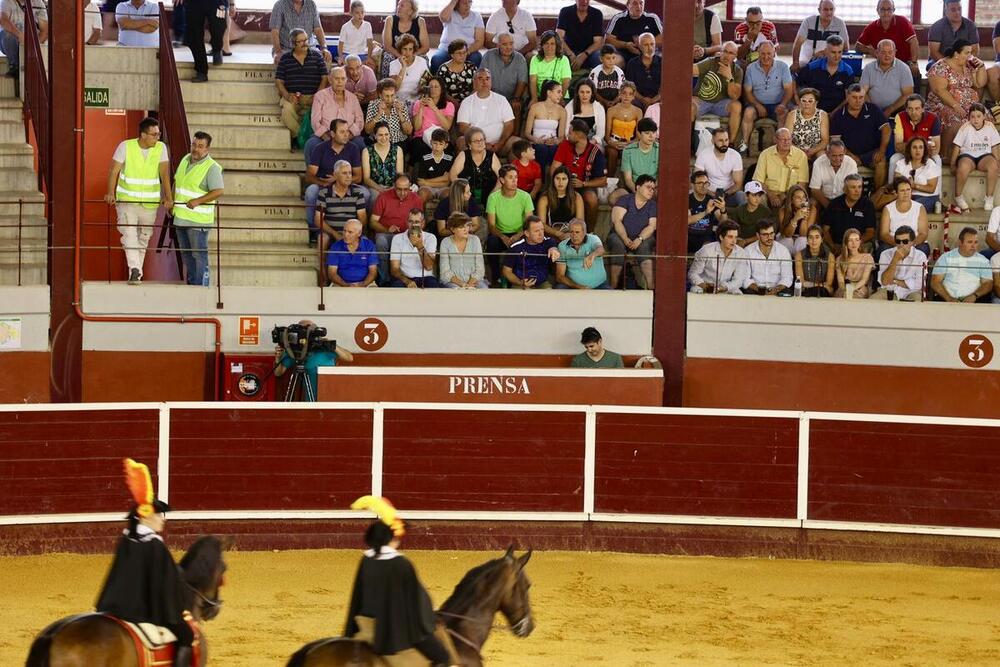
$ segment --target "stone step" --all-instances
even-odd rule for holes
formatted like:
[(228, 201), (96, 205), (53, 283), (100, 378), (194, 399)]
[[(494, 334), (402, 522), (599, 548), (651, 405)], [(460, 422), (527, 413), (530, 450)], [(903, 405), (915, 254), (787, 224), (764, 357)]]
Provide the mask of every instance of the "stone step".
[(20, 118), (8, 121), (0, 121), (0, 144), (7, 143), (23, 144), (26, 141), (25, 128), (24, 124)]
[[(236, 268), (229, 268), (224, 265), (221, 270), (221, 276), (218, 267), (213, 265), (211, 270), (212, 274), (211, 279), (214, 286), (221, 277), (221, 283), (225, 286), (272, 287), (317, 287), (318, 283), (317, 271), (312, 268), (282, 268), (256, 267), (252, 265)], [(2, 274), (0, 274), (0, 281), (2, 281)]]
[(14, 286), (15, 285), (43, 285), (47, 284), (47, 264), (32, 264), (28, 265), (22, 264), (19, 269), (17, 265), (6, 264), (0, 260), (0, 285)]
[[(0, 98), (11, 99), (17, 99), (15, 96), (15, 84), (14, 79), (4, 76), (0, 76)], [(7, 66), (5, 62), (0, 68), (0, 75), (5, 74), (7, 70)]]
[(36, 239), (32, 240), (22, 241), (19, 249), (16, 243), (0, 245), (0, 265), (15, 266), (20, 262), (21, 265), (45, 265), (47, 261), (47, 241)]
[(24, 143), (19, 144), (13, 143), (8, 144), (0, 144), (0, 169), (34, 169), (34, 153), (31, 146)]
[(18, 216), (5, 215), (0, 217), (0, 247), (9, 247), (10, 243), (16, 245), (18, 237), (25, 241), (36, 242), (40, 240), (46, 243), (48, 236), (47, 224), (45, 218), (37, 216), (21, 216), (20, 221), (20, 227)]
[(208, 132), (212, 137), (212, 148), (235, 147), (273, 149), (282, 149), (289, 150), (290, 144), (290, 133), (284, 126), (245, 126), (208, 123), (194, 125), (188, 124), (192, 134), (198, 130)]
[(225, 174), (225, 189), (227, 194), (238, 196), (249, 195), (283, 197), (299, 197), (302, 193), (301, 180), (298, 174), (278, 172), (262, 172), (229, 170)]
[(223, 204), (220, 208), (220, 220), (289, 220), (304, 221), (305, 215), (305, 205), (300, 197), (242, 196), (234, 196), (224, 195), (222, 199)]
[(33, 168), (30, 166), (26, 168), (5, 168), (0, 171), (0, 189), (16, 191), (22, 191), (37, 192), (38, 186), (38, 178)]
[[(231, 243), (222, 249), (220, 256), (221, 266), (226, 267), (267, 268), (306, 269), (314, 271), (319, 263), (319, 257), (318, 250), (307, 246), (269, 245), (258, 243)], [(211, 261), (216, 261), (213, 252)]]
[(278, 94), (274, 85), (266, 83), (257, 83), (235, 82), (224, 85), (216, 85), (181, 81), (182, 92), (185, 103), (190, 102), (202, 104), (250, 104), (261, 105), (270, 104), (276, 107), (278, 103)]
[[(211, 111), (188, 112), (187, 116), (189, 127), (201, 129), (206, 126), (231, 125), (261, 127), (276, 127), (288, 131), (281, 122), (279, 113), (273, 108), (269, 113), (261, 114), (251, 111), (243, 111), (238, 108), (226, 108), (225, 110)], [(206, 129), (211, 134), (215, 137), (214, 133)]]
[[(220, 224), (221, 248), (227, 248), (232, 244), (284, 245), (301, 249), (308, 246), (308, 229), (304, 220), (227, 220)], [(209, 233), (209, 247), (214, 248), (216, 231), (212, 229)]]
[(15, 216), (19, 215), (36, 216), (45, 216), (44, 196), (36, 191), (25, 192), (21, 191), (0, 190), (0, 216)]
[(223, 167), (227, 172), (231, 170), (269, 172), (284, 172), (303, 173), (305, 168), (301, 153), (297, 151), (291, 151), (286, 148), (280, 149), (266, 149), (232, 148), (221, 147), (217, 149), (213, 146), (212, 155)]
[[(232, 82), (267, 83), (273, 86), (275, 77), (275, 66), (270, 64), (231, 64), (225, 63), (221, 66), (210, 66), (209, 73), (210, 85), (215, 82)], [(194, 74), (194, 63), (178, 63), (177, 70), (182, 81), (192, 78)]]
[(280, 109), (276, 95), (274, 100), (263, 104), (239, 103), (192, 102), (185, 99), (185, 110), (188, 115), (197, 114), (238, 114), (261, 115), (280, 115)]

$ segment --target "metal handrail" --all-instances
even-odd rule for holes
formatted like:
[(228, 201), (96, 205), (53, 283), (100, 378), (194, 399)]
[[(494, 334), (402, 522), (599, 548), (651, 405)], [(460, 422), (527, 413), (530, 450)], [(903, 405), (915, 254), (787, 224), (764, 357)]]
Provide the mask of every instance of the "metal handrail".
[(190, 134), (181, 87), (171, 40), (171, 27), (164, 4), (160, 1), (159, 6), (159, 78), (160, 88), (158, 113), (165, 143), (170, 147), (171, 173), (175, 173), (190, 144)]
[(51, 120), (48, 77), (42, 55), (41, 45), (38, 36), (38, 28), (31, 6), (31, 0), (27, 0), (23, 4), (29, 5), (24, 11), (25, 88), (24, 92), (25, 114), (31, 121), (34, 130), (38, 151), (40, 190), (47, 191), (51, 188), (52, 176), (50, 159), (51, 131)]

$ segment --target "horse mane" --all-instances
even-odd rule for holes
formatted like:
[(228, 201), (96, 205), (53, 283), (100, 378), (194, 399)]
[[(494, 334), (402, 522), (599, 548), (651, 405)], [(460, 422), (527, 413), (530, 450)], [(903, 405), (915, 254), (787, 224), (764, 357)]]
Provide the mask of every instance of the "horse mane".
[(197, 539), (186, 552), (178, 565), (183, 571), (185, 580), (189, 585), (201, 590), (207, 589), (214, 581), (223, 550), (221, 541), (213, 535), (206, 535)]
[(504, 556), (487, 562), (468, 571), (462, 579), (456, 586), (451, 595), (441, 606), (441, 611), (459, 613), (471, 609), (474, 604), (484, 598), (485, 590), (496, 574), (508, 565)]

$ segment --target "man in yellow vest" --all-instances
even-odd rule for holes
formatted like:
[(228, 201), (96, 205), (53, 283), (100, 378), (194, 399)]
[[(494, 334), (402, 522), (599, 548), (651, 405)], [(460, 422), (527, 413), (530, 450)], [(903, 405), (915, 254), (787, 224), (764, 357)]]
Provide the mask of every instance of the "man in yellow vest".
[(222, 167), (208, 155), (212, 139), (208, 133), (200, 131), (194, 134), (190, 153), (182, 159), (175, 175), (173, 216), (179, 246), (185, 268), (187, 285), (209, 286), (209, 274), (207, 244), (208, 231), (215, 226), (216, 207), (215, 202), (224, 192)]
[(142, 278), (144, 260), (148, 243), (161, 203), (168, 211), (173, 205), (170, 188), (169, 158), (166, 146), (159, 140), (161, 135), (158, 120), (146, 117), (139, 123), (139, 138), (120, 142), (113, 155), (105, 199), (108, 204), (116, 204), (118, 226), (129, 272), (128, 284), (139, 284)]

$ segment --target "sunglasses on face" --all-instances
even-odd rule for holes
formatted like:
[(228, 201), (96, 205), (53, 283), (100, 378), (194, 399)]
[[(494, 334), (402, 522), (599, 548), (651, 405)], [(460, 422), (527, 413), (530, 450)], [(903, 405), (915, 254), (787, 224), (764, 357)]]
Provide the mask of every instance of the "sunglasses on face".
[(895, 239), (895, 243), (898, 245), (907, 245), (911, 242), (910, 241), (909, 239), (897, 239), (899, 238)]

